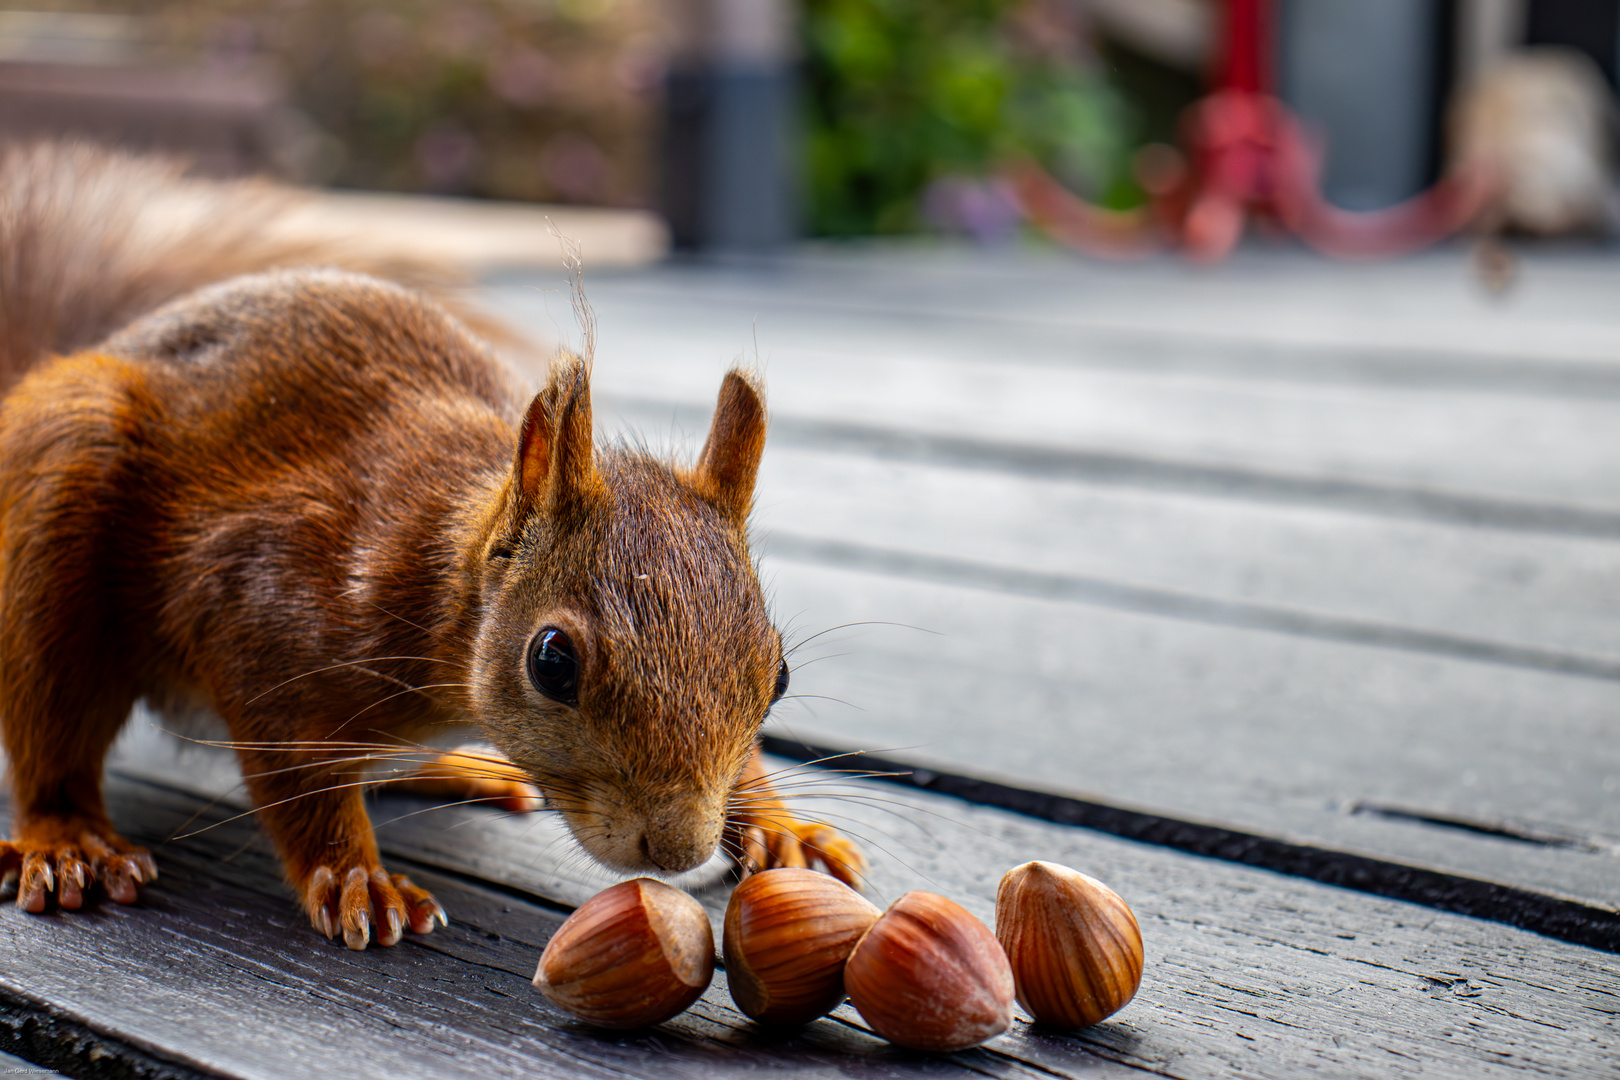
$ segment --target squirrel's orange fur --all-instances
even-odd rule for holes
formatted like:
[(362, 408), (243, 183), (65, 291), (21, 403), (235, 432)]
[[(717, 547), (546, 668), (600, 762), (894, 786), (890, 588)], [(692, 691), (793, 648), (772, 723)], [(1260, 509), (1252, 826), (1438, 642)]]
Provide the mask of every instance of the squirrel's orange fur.
[[(739, 371), (726, 376), (709, 439), (692, 469), (593, 444), (587, 362), (564, 356), (528, 408), (489, 349), (433, 299), (393, 283), (341, 269), (281, 268), (331, 254), (253, 243), (249, 215), (279, 197), (268, 187), (183, 180), (171, 167), (82, 149), (40, 146), (0, 154), (1, 380), (17, 380), (0, 403), (0, 712), (13, 789), (14, 841), (0, 844), (0, 872), (20, 873), (18, 903), (76, 909), (93, 881), (122, 903), (156, 875), (150, 855), (117, 837), (100, 800), (101, 761), (136, 699), (170, 710), (206, 705), (229, 725), (253, 799), (315, 926), (358, 947), (429, 929), (439, 906), (422, 890), (382, 869), (358, 786), (345, 783), (356, 743), (421, 743), (460, 723), (475, 726), (540, 787), (590, 853), (619, 870), (687, 870), (710, 857), (728, 827), (766, 865), (816, 858), (844, 877), (858, 872), (860, 855), (832, 832), (793, 821), (766, 788), (755, 742), (783, 661), (746, 545), (745, 523), (766, 426), (758, 385)], [(552, 701), (525, 672), (531, 642), (548, 629), (563, 633), (577, 654), (577, 702)], [(189, 205), (190, 227), (165, 234), (141, 214), (159, 199)]]

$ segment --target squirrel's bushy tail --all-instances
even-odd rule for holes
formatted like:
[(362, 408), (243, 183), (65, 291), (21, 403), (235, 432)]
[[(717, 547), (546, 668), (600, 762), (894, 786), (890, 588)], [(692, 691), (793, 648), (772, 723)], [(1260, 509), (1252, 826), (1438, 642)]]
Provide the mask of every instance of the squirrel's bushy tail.
[(40, 357), (86, 348), (137, 317), (193, 289), (240, 274), (292, 265), (338, 265), (422, 287), (449, 286), (451, 279), (416, 261), (276, 232), (276, 225), (300, 206), (300, 193), (262, 180), (215, 181), (187, 176), (183, 161), (130, 155), (80, 143), (41, 142), (0, 146), (0, 396)]

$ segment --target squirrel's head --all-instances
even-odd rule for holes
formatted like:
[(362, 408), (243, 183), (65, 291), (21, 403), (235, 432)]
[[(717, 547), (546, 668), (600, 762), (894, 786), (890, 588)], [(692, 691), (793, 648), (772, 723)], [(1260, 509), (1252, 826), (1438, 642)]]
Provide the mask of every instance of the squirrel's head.
[(627, 449), (598, 450), (593, 441), (587, 366), (568, 357), (554, 365), (548, 384), (528, 408), (501, 508), (474, 560), (482, 581), (480, 626), (473, 663), (473, 701), (483, 727), (500, 750), (531, 774), (587, 852), (611, 868), (627, 871), (683, 871), (704, 863), (718, 848), (732, 787), (746, 764), (767, 710), (787, 684), (780, 635), (771, 623), (747, 547), (746, 522), (765, 435), (764, 399), (751, 377), (735, 370), (726, 376), (710, 431), (695, 468), (682, 470)]

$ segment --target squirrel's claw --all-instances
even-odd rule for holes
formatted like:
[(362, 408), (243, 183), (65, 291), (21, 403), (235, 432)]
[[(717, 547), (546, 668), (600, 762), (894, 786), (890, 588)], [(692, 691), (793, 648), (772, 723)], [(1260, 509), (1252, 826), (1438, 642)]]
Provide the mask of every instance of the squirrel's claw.
[(24, 828), (18, 841), (0, 843), (0, 879), (16, 878), (18, 907), (33, 914), (45, 911), (53, 893), (60, 911), (81, 910), (92, 885), (99, 883), (109, 899), (121, 904), (133, 904), (139, 899), (139, 886), (157, 878), (156, 864), (147, 850), (129, 844), (110, 832), (70, 821), (41, 822)]
[(50, 857), (42, 853), (32, 852), (23, 856), (17, 903), (20, 908), (31, 913), (42, 913), (55, 886), (55, 879)]
[[(58, 906), (64, 910), (79, 910), (83, 907), (84, 894), (92, 880), (91, 868), (80, 856), (79, 852), (72, 848), (64, 848), (56, 854), (56, 886)], [(108, 886), (107, 891), (116, 901), (127, 903), (132, 901), (119, 899), (123, 892)]]
[(131, 904), (137, 899), (139, 886), (157, 878), (156, 865), (150, 854), (141, 849), (126, 848), (122, 852), (92, 833), (86, 833), (82, 838), (84, 850), (89, 859), (89, 868), (95, 879), (100, 881), (108, 896), (118, 903)]
[(313, 925), (330, 939), (340, 936), (349, 948), (363, 951), (371, 940), (374, 926), (378, 945), (391, 946), (400, 941), (407, 926), (414, 933), (430, 933), (436, 920), (447, 926), (447, 919), (438, 901), (403, 875), (390, 875), (382, 866), (350, 866), (341, 877), (329, 866), (318, 866), (311, 872), (303, 895)]
[(867, 863), (858, 846), (825, 823), (800, 820), (774, 790), (760, 749), (756, 746), (753, 755), (736, 784), (732, 817), (728, 827), (727, 849), (735, 853), (744, 875), (761, 870), (788, 867), (819, 869), (859, 891)]
[(409, 926), (414, 933), (429, 933), (433, 928), (435, 920), (442, 926), (448, 926), (447, 914), (431, 894), (417, 886), (404, 875), (392, 875), (392, 883), (405, 901), (409, 914)]
[(737, 839), (740, 850), (739, 862), (747, 873), (783, 867), (810, 868), (820, 870), (860, 891), (867, 862), (859, 847), (836, 830), (821, 823), (801, 821), (784, 815), (774, 815), (768, 828), (755, 825), (743, 826)]
[(795, 831), (800, 846), (810, 859), (827, 873), (855, 889), (860, 890), (866, 867), (866, 859), (858, 846), (835, 829), (819, 823), (799, 823)]

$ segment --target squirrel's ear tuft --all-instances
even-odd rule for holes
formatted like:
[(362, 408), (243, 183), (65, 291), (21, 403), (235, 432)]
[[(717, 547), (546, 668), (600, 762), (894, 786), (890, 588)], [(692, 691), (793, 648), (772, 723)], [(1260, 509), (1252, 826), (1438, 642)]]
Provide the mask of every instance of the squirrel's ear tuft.
[(553, 363), (546, 386), (532, 401), (523, 420), (514, 465), (513, 484), (522, 517), (542, 506), (554, 516), (580, 506), (598, 484), (593, 457), (593, 435), (588, 366), (581, 358), (566, 354)]
[(763, 392), (755, 375), (734, 368), (724, 378), (710, 430), (696, 465), (694, 479), (702, 495), (716, 505), (739, 526), (745, 522), (752, 502), (753, 490), (766, 436), (766, 417)]

